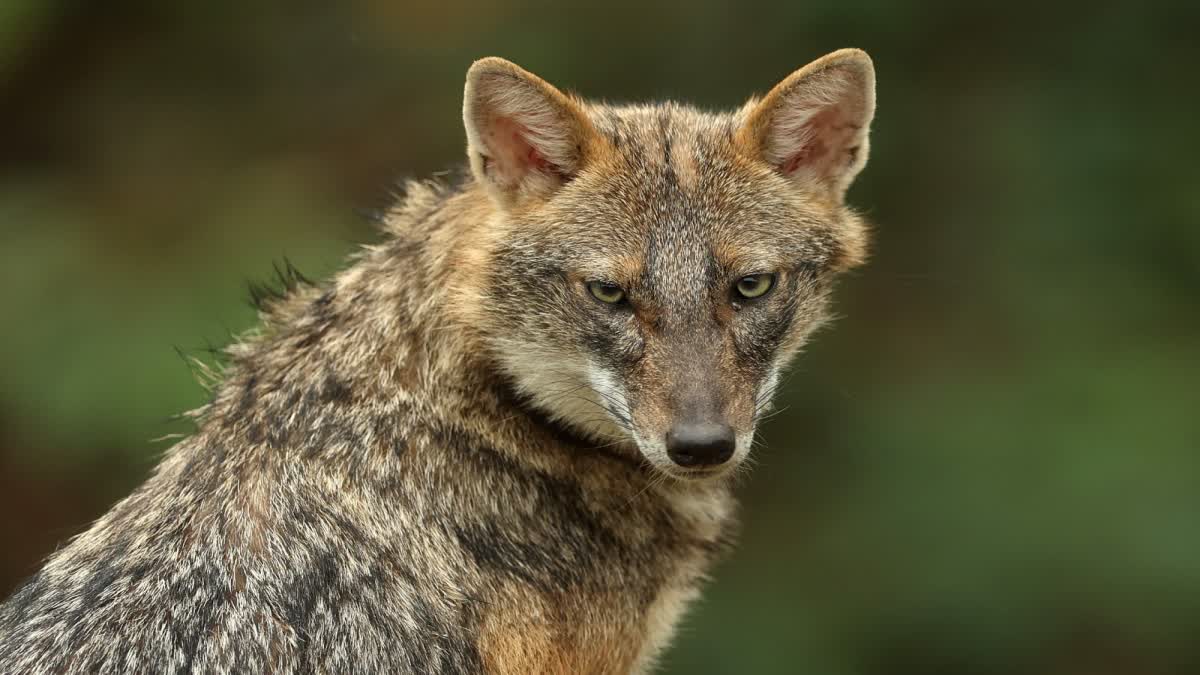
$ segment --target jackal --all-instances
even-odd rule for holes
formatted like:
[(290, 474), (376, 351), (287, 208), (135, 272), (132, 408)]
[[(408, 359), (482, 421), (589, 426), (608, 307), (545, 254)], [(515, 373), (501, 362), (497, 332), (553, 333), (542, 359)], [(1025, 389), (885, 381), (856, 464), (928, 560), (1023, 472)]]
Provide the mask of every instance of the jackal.
[(748, 456), (755, 428), (777, 387), (779, 372), (824, 319), (834, 278), (865, 259), (866, 225), (844, 202), (845, 192), (868, 158), (868, 128), (874, 112), (874, 72), (866, 53), (844, 49), (816, 60), (732, 113), (708, 113), (681, 104), (609, 105), (581, 101), (499, 57), (479, 60), (467, 72), (464, 112), (470, 170), (458, 185), (416, 181), (383, 221), (384, 243), (364, 248), (331, 282), (312, 284), (290, 274), (287, 292), (262, 298), (263, 329), (228, 348), (229, 364), (209, 403), (194, 413), (198, 431), (172, 448), (147, 481), (61, 550), (0, 608), (0, 672), (273, 672), (616, 673), (649, 671), (714, 559), (729, 548), (735, 514), (729, 479)]

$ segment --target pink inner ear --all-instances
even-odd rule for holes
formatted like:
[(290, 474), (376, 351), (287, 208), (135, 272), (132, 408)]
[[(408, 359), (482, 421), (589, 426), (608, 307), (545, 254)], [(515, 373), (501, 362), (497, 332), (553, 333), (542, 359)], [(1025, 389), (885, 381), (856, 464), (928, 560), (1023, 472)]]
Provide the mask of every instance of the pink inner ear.
[[(554, 168), (540, 153), (538, 150), (531, 145), (526, 144), (528, 148), (526, 159), (529, 165), (540, 170), (553, 170)], [(520, 142), (524, 142), (524, 138), (520, 138)]]
[(790, 176), (803, 168), (814, 172), (822, 179), (835, 178), (852, 160), (857, 149), (856, 140), (860, 125), (854, 124), (841, 107), (835, 105), (824, 108), (805, 121), (796, 140), (800, 143), (779, 167), (781, 173)]
[(780, 167), (780, 171), (786, 176), (789, 176), (795, 172), (801, 167), (812, 163), (815, 158), (818, 158), (828, 153), (828, 148), (821, 142), (819, 138), (814, 138), (797, 153), (790, 158)]
[(487, 142), (494, 154), (500, 169), (509, 179), (518, 180), (530, 170), (557, 172), (557, 168), (532, 144), (527, 140), (529, 132), (525, 126), (506, 116), (493, 119)]

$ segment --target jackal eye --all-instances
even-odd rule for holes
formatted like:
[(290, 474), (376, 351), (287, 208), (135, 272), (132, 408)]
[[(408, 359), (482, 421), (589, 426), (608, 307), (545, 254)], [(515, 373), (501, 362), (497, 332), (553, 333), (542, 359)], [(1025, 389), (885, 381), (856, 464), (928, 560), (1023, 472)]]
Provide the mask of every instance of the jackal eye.
[(737, 294), (743, 298), (750, 299), (758, 298), (764, 296), (773, 286), (775, 278), (773, 274), (765, 273), (745, 276), (739, 279), (735, 287)]
[(624, 290), (619, 286), (610, 282), (598, 281), (588, 282), (587, 287), (592, 296), (601, 301), (607, 304), (618, 304), (625, 300), (626, 295)]

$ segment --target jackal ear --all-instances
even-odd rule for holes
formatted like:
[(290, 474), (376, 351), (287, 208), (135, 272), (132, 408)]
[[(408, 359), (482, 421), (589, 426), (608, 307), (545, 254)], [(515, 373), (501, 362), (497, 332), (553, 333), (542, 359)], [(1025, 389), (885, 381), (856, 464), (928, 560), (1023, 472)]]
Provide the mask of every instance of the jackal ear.
[(468, 71), (465, 88), (463, 114), (468, 143), (468, 155), (474, 176), (504, 201), (510, 201), (523, 194), (545, 196), (574, 176), (581, 169), (586, 149), (586, 141), (593, 133), (590, 122), (580, 106), (572, 99), (537, 76), (504, 59), (489, 57), (475, 62)]
[(760, 101), (750, 101), (743, 113), (747, 115), (739, 133), (741, 142), (756, 156), (764, 160), (781, 174), (798, 182), (831, 193), (838, 201), (867, 161), (869, 127), (875, 108), (875, 79), (872, 61), (866, 53), (857, 49), (842, 49), (829, 54), (794, 72), (776, 86)]

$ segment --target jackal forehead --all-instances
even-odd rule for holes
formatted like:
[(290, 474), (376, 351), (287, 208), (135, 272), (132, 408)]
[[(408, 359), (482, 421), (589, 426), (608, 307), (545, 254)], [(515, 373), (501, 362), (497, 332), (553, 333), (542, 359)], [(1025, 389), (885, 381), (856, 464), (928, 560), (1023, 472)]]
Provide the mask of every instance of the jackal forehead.
[(657, 105), (593, 110), (599, 132), (606, 137), (614, 152), (573, 179), (546, 205), (544, 233), (563, 243), (562, 252), (573, 259), (583, 273), (628, 282), (643, 276), (670, 286), (699, 273), (752, 273), (804, 264), (821, 265), (836, 254), (836, 241), (829, 226), (832, 212), (760, 164), (740, 156), (732, 132), (740, 122), (738, 114), (712, 114), (673, 104)]

